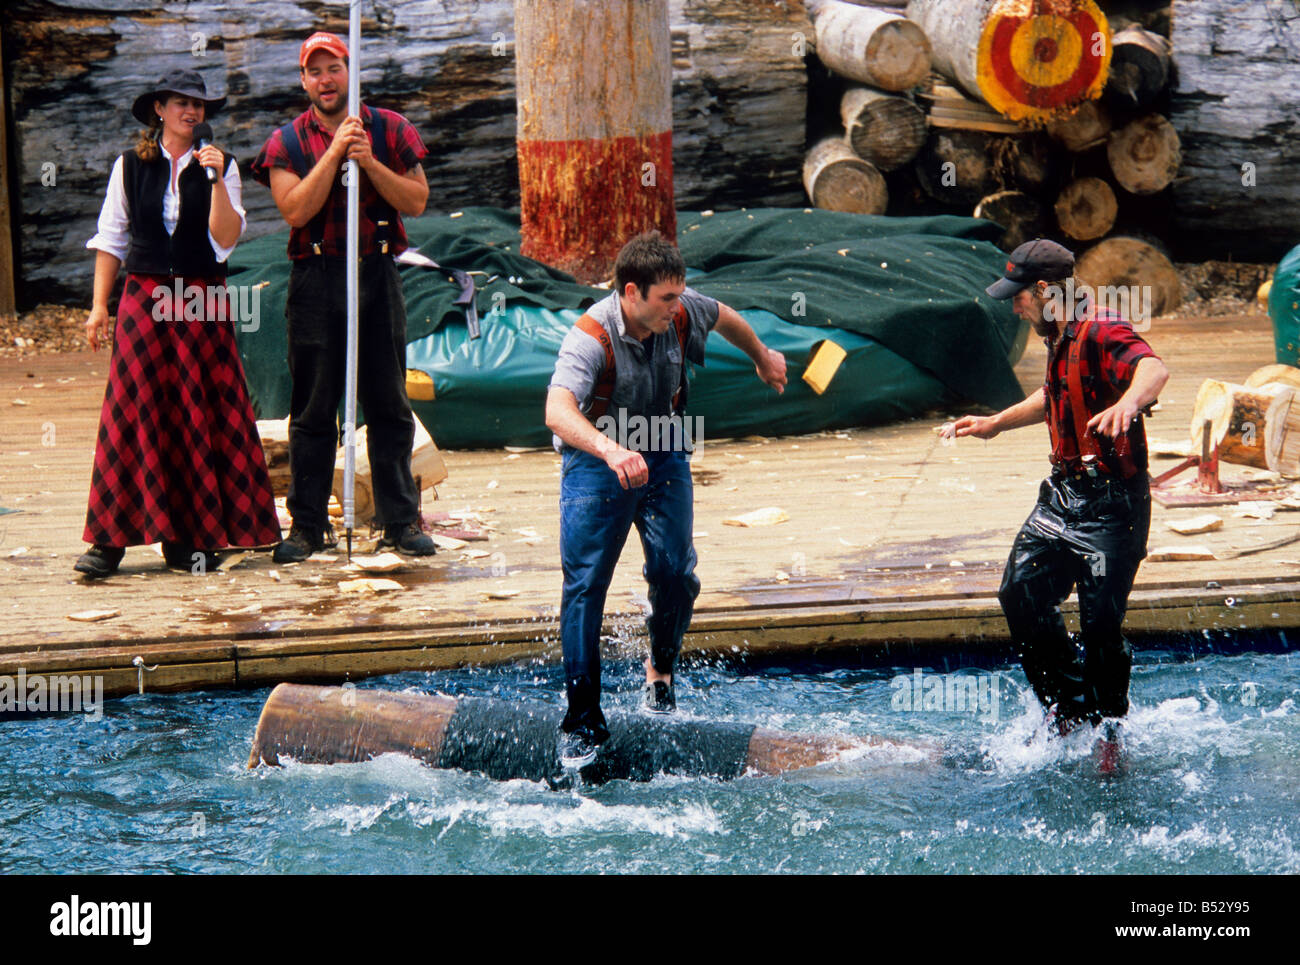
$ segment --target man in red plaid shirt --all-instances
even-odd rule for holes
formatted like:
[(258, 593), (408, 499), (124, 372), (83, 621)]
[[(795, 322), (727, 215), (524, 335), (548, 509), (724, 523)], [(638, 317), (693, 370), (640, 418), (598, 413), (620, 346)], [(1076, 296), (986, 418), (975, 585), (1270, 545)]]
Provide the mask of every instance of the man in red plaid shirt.
[(421, 215), (430, 190), (419, 161), (427, 152), (414, 127), (400, 114), (360, 104), (348, 115), (348, 51), (341, 38), (320, 31), (307, 39), (300, 48), (300, 79), (312, 107), (272, 134), (252, 166), (253, 178), (269, 186), (280, 213), (292, 228), (287, 252), (293, 262), (286, 307), (292, 392), (290, 418), (291, 486), (287, 505), (294, 522), (290, 534), (273, 553), (276, 563), (300, 562), (324, 547), (330, 533), (327, 514), (339, 433), (337, 414), (343, 391), (346, 342), (346, 273), (347, 176), (342, 165), (350, 160), (360, 180), (360, 285), (357, 392), (367, 423), (368, 452), (378, 518), (385, 531), (380, 545), (411, 555), (432, 555), (437, 548), (422, 530), (418, 518), (418, 494), (409, 464), (415, 425), (405, 388), (405, 309), (401, 281), (393, 257), (409, 247), (400, 215)]
[[(1102, 726), (1097, 752), (1103, 772), (1116, 768), (1119, 749), (1115, 719), (1127, 714), (1132, 651), (1121, 633), (1129, 592), (1145, 551), (1151, 515), (1146, 441), (1141, 416), (1168, 380), (1168, 371), (1149, 346), (1120, 315), (1095, 305), (1090, 292), (1073, 278), (1074, 258), (1067, 248), (1038, 238), (1011, 253), (1005, 276), (986, 291), (996, 299), (1013, 298), (1013, 311), (1032, 325), (1048, 346), (1048, 367), (1044, 385), (1025, 400), (991, 417), (965, 416), (953, 425), (955, 435), (991, 439), (1002, 431), (1047, 422), (1052, 442), (1052, 475), (1041, 484), (1037, 503), (1012, 546), (999, 597), (1028, 680), (1048, 713), (1049, 725), (1062, 736), (1084, 721)], [(1072, 589), (1078, 589), (1082, 651), (1066, 631), (1059, 607)]]

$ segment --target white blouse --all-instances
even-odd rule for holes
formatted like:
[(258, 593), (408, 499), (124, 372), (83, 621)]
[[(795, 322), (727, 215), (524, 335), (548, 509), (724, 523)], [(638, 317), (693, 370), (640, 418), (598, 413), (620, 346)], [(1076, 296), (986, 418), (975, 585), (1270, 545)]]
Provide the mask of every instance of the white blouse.
[[(97, 232), (86, 244), (87, 248), (101, 250), (113, 255), (120, 261), (125, 261), (129, 246), (129, 217), (124, 183), (123, 160), (119, 155), (112, 169), (106, 195), (98, 220)], [(163, 201), (163, 214), (164, 226), (169, 236), (174, 233), (179, 213), (179, 195), (177, 187), (180, 172), (185, 170), (195, 153), (192, 146), (177, 161), (173, 168), (177, 175), (169, 178)], [(242, 206), (242, 186), (237, 163), (232, 160), (223, 177), (233, 209), (240, 218), (240, 236), (247, 226), (245, 210)], [(219, 246), (209, 230), (208, 236), (217, 262), (225, 262), (235, 248)], [(159, 142), (161, 153), (171, 165), (172, 157)]]

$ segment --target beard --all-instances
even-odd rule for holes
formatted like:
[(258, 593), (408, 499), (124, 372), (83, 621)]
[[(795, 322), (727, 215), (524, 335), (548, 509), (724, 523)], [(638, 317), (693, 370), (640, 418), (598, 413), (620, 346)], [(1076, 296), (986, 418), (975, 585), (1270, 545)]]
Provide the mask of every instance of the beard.
[(345, 89), (337, 91), (333, 101), (332, 109), (327, 109), (324, 105), (320, 96), (309, 94), (309, 100), (318, 113), (325, 117), (334, 117), (345, 113), (347, 109), (347, 92)]

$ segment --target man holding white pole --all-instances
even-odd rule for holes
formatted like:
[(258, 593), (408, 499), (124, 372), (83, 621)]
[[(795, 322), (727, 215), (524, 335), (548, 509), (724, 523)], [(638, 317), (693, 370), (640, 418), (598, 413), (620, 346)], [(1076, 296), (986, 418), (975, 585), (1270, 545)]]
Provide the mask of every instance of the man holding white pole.
[(319, 32), (309, 37), (300, 48), (300, 81), (312, 106), (272, 134), (253, 165), (253, 178), (269, 186), (278, 209), (292, 228), (287, 252), (293, 263), (287, 298), (289, 364), (293, 382), (290, 417), (291, 484), (288, 501), (293, 527), (273, 556), (278, 564), (297, 562), (324, 548), (331, 534), (327, 513), (339, 436), (338, 407), (345, 394), (348, 325), (347, 161), (353, 161), (358, 195), (356, 393), (367, 422), (370, 461), (378, 519), (383, 524), (382, 546), (410, 555), (432, 555), (437, 549), (419, 525), (417, 492), (409, 465), (415, 422), (405, 391), (405, 308), (400, 277), (392, 258), (408, 247), (401, 216), (422, 214), (428, 198), (428, 183), (419, 161), (427, 152), (414, 127), (400, 114), (356, 103), (351, 115), (348, 47), (334, 34)]

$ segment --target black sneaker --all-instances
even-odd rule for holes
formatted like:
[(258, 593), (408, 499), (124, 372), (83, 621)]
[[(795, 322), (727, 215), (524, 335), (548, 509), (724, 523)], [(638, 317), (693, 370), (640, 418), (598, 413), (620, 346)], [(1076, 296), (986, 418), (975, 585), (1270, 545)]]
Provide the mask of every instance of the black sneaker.
[(423, 532), (416, 522), (385, 527), (383, 536), (378, 545), (379, 550), (393, 549), (402, 554), (412, 556), (427, 556), (436, 554), (437, 548), (431, 537)]
[(74, 563), (74, 570), (84, 574), (93, 580), (107, 577), (116, 572), (125, 552), (125, 548), (104, 546), (95, 544)]
[(579, 731), (568, 733), (562, 731), (557, 742), (557, 748), (562, 768), (566, 770), (579, 770), (593, 763), (596, 759), (599, 745), (585, 732)]
[(676, 709), (675, 692), (671, 681), (667, 682), (660, 680), (646, 683), (643, 692), (642, 708), (650, 713), (664, 715), (673, 713)]
[(189, 545), (163, 541), (162, 545), (163, 557), (168, 568), (200, 573), (205, 573), (216, 568), (220, 556), (215, 552), (198, 550)]
[(322, 538), (318, 535), (314, 537), (310, 531), (303, 527), (293, 526), (288, 537), (278, 544), (272, 555), (273, 562), (281, 565), (305, 561), (315, 552), (321, 551), (324, 547)]

